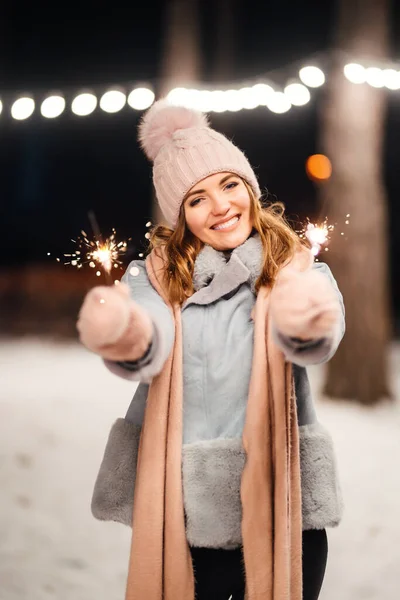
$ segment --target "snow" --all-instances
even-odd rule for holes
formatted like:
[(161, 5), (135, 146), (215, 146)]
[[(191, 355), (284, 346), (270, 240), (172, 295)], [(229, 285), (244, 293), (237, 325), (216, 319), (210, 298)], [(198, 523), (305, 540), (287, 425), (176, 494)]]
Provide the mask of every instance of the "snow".
[[(37, 339), (2, 339), (0, 350), (0, 600), (47, 600), (123, 600), (130, 542), (130, 530), (120, 524), (97, 522), (90, 513), (91, 493), (110, 427), (116, 418), (124, 415), (134, 391), (134, 384), (118, 378), (103, 367), (100, 360), (75, 343), (58, 343)], [(396, 401), (368, 409), (346, 402), (333, 402), (321, 397), (319, 390), (323, 379), (323, 367), (312, 367), (309, 371), (320, 421), (330, 430), (335, 443), (346, 507), (344, 518), (339, 528), (328, 530), (329, 546), (328, 566), (320, 600), (398, 600), (400, 579), (400, 468), (400, 346), (395, 344), (391, 353), (391, 372)]]

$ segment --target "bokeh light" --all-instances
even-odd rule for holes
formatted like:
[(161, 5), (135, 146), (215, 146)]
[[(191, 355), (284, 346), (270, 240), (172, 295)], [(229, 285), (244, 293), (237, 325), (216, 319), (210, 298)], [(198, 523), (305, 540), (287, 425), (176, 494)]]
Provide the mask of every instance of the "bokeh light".
[(253, 86), (252, 90), (258, 106), (267, 106), (268, 101), (275, 92), (274, 87), (264, 83), (260, 83)]
[(211, 92), (211, 111), (221, 113), (226, 111), (227, 109), (226, 101), (225, 92), (220, 90), (215, 90)]
[(378, 88), (382, 88), (384, 85), (384, 77), (383, 72), (380, 68), (374, 67), (370, 67), (366, 69), (366, 82), (373, 87)]
[[(174, 105), (183, 106), (205, 112), (223, 112), (227, 111), (236, 112), (245, 109), (249, 110), (257, 108), (259, 106), (268, 106), (269, 101), (274, 106), (278, 104), (277, 98), (270, 99), (275, 95), (275, 90), (268, 84), (259, 83), (249, 87), (244, 87), (239, 89), (217, 90), (204, 90), (190, 89), (181, 87), (172, 89), (167, 96), (168, 102)], [(281, 103), (279, 104), (285, 107), (282, 111), (279, 106), (277, 112), (286, 112), (288, 103)]]
[(155, 93), (150, 89), (142, 87), (132, 90), (128, 97), (128, 105), (132, 108), (136, 110), (145, 110), (150, 107), (153, 103), (155, 99)]
[(233, 90), (228, 90), (224, 92), (226, 105), (228, 111), (235, 112), (239, 111), (243, 109), (243, 102), (244, 98), (241, 97), (239, 90), (231, 89)]
[(212, 96), (211, 91), (205, 90), (199, 90), (201, 91), (194, 90), (193, 98), (195, 103), (193, 107), (202, 112), (207, 112), (211, 111), (212, 103)]
[(309, 157), (306, 162), (306, 172), (309, 178), (315, 181), (326, 181), (331, 177), (332, 173), (332, 165), (330, 159), (326, 156), (322, 154), (316, 154)]
[(366, 69), (361, 65), (357, 63), (350, 63), (345, 65), (344, 69), (344, 73), (347, 79), (351, 82), (355, 84), (360, 84), (365, 83), (366, 79)]
[(307, 87), (299, 83), (291, 83), (285, 87), (284, 92), (287, 97), (292, 105), (297, 106), (302, 106), (306, 104), (310, 101), (311, 97), (310, 93)]
[(42, 102), (40, 111), (43, 117), (48, 118), (56, 118), (64, 111), (66, 103), (64, 98), (61, 96), (57, 96), (53, 95), (48, 97)]
[(395, 69), (384, 69), (383, 72), (383, 79), (385, 87), (386, 87), (391, 90), (396, 90), (400, 89), (400, 71), (396, 71)]
[(291, 104), (289, 100), (286, 95), (282, 92), (273, 92), (275, 93), (268, 98), (267, 106), (269, 110), (277, 114), (282, 114), (287, 112), (291, 109)]
[(118, 112), (125, 106), (126, 102), (126, 94), (119, 90), (109, 90), (103, 94), (100, 100), (100, 108), (104, 111), (108, 113), (114, 113)]
[(243, 109), (255, 109), (258, 105), (258, 99), (252, 87), (245, 87), (238, 90), (238, 93), (241, 105)]
[(73, 113), (79, 116), (86, 116), (92, 113), (95, 109), (97, 105), (97, 100), (96, 96), (90, 93), (83, 93), (74, 98), (71, 107)]
[(23, 120), (29, 118), (32, 114), (35, 108), (35, 104), (33, 99), (28, 97), (21, 97), (14, 102), (11, 108), (11, 114), (14, 119), (19, 120)]
[(299, 72), (299, 76), (302, 82), (308, 87), (316, 88), (322, 86), (325, 82), (325, 76), (322, 70), (315, 66), (307, 66), (302, 68)]
[(189, 106), (189, 97), (188, 90), (182, 87), (178, 87), (171, 90), (167, 95), (167, 99), (170, 104), (180, 106)]

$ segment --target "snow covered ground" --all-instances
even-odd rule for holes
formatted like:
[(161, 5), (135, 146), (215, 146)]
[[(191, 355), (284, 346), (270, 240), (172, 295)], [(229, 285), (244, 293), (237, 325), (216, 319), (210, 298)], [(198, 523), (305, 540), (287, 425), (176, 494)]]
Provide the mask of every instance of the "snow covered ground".
[[(96, 357), (74, 343), (62, 344), (36, 339), (4, 340), (0, 341), (0, 600), (123, 600), (131, 531), (119, 524), (97, 522), (90, 514), (91, 493), (110, 427), (116, 418), (124, 415), (133, 393), (133, 385), (110, 374)], [(320, 398), (319, 389), (323, 374), (322, 367), (310, 368), (312, 386), (316, 394), (319, 418), (329, 428), (335, 441), (346, 506), (345, 516), (340, 528), (329, 531), (329, 558), (326, 576), (320, 600), (398, 600), (400, 585), (400, 347), (396, 344), (391, 355), (392, 375), (397, 401), (368, 410), (348, 403), (335, 403)]]

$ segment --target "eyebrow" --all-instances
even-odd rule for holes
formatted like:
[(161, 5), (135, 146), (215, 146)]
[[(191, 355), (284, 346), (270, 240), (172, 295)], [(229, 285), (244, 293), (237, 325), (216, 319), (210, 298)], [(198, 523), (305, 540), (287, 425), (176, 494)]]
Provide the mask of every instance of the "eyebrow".
[[(184, 201), (185, 201), (191, 197), (193, 195), (201, 194), (206, 192), (206, 190), (202, 189), (197, 189), (187, 194)], [(230, 174), (225, 176), (220, 180), (219, 184), (220, 186), (232, 177), (238, 177), (238, 176), (232, 173)]]

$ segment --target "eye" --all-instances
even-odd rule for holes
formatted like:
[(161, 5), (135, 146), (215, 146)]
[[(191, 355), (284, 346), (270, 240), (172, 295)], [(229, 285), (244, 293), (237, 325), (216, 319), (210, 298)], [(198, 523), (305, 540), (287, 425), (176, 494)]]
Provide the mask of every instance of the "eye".
[(238, 182), (234, 181), (230, 182), (225, 186), (225, 189), (229, 190), (235, 188), (238, 184)]
[(191, 200), (189, 204), (191, 208), (195, 206), (200, 202), (202, 198), (196, 198), (192, 200)]

